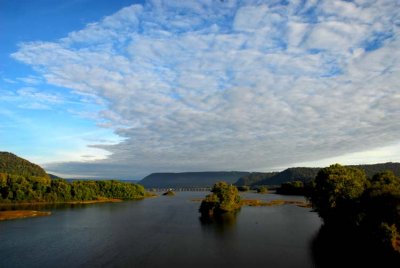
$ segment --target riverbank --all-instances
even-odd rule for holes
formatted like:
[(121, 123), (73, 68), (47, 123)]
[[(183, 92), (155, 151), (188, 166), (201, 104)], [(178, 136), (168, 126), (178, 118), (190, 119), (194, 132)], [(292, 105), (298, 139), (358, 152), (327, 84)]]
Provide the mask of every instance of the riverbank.
[(79, 201), (57, 202), (18, 202), (0, 203), (0, 209), (6, 209), (0, 212), (0, 221), (34, 217), (43, 216), (47, 216), (51, 215), (51, 212), (45, 211), (32, 210), (32, 208), (37, 209), (39, 205), (39, 207), (49, 205), (61, 205), (65, 204), (74, 205), (88, 204), (103, 203), (112, 203), (121, 202), (124, 200), (118, 199), (108, 199), (104, 198), (104, 199), (91, 200)]
[(243, 206), (273, 206), (290, 204), (298, 206), (298, 207), (311, 208), (311, 204), (307, 202), (302, 201), (284, 200), (273, 200), (265, 202), (265, 201), (254, 199), (244, 199), (240, 201)]
[(14, 202), (0, 203), (0, 208), (8, 207), (25, 206), (48, 205), (51, 205), (56, 204), (54, 205), (63, 204), (85, 204), (106, 203), (110, 203), (121, 202), (124, 200), (113, 198), (109, 199), (107, 198), (103, 198), (105, 199), (89, 200), (75, 201), (55, 202), (41, 202), (37, 201), (33, 202)]
[(47, 216), (51, 215), (51, 212), (42, 211), (28, 210), (12, 210), (10, 211), (0, 211), (0, 221), (7, 220), (19, 219), (23, 218), (36, 217), (43, 216)]

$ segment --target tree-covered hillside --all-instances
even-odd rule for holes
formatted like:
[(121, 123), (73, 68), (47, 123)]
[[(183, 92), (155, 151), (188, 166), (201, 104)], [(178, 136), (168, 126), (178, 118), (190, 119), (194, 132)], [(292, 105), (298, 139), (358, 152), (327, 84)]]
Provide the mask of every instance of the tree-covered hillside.
[(285, 182), (289, 182), (298, 181), (306, 182), (310, 181), (315, 178), (315, 177), (320, 169), (320, 168), (297, 167), (292, 167), (294, 168), (289, 168), (281, 172), (280, 172), (274, 176), (264, 180), (258, 182), (258, 185), (279, 185)]
[(269, 185), (279, 185), (286, 182), (300, 181), (307, 182), (313, 180), (320, 169), (320, 168), (297, 167), (293, 168), (289, 168), (283, 171), (279, 172), (273, 172), (263, 173), (257, 172), (249, 174), (240, 178), (235, 184), (237, 186), (246, 186)]
[(280, 172), (270, 172), (266, 173), (258, 172), (254, 172), (240, 178), (236, 181), (234, 185), (237, 186), (246, 186), (259, 185), (259, 182), (265, 180), (266, 180), (278, 174)]
[(33, 176), (40, 177), (49, 177), (47, 173), (39, 166), (30, 162), (11, 153), (7, 152), (0, 152), (0, 173), (4, 173), (22, 176), (25, 177), (29, 177)]

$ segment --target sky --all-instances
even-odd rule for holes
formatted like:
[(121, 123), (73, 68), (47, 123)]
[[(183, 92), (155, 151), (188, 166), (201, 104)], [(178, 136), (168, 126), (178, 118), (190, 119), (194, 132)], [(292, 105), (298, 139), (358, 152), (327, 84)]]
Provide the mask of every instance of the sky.
[(391, 0), (322, 1), (312, 0), (275, 1), (249, 0), (156, 0), (142, 1), (74, 0), (66, 1), (40, 0), (0, 0), (0, 151), (9, 151), (41, 165), (49, 172), (67, 177), (139, 179), (152, 172), (210, 171), (223, 170), (260, 171), (280, 170), (294, 166), (326, 166), (333, 163), (358, 164), (400, 161), (400, 2)]

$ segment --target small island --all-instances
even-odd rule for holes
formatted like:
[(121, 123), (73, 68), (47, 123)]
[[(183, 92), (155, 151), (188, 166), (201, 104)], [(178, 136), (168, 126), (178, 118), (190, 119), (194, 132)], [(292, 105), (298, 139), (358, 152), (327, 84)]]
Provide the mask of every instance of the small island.
[(236, 186), (230, 185), (225, 182), (217, 182), (213, 187), (211, 191), (213, 193), (208, 195), (203, 199), (199, 209), (199, 212), (204, 216), (211, 216), (221, 214), (228, 212), (233, 212), (238, 210), (241, 206), (241, 199)]
[(169, 190), (162, 194), (162, 195), (167, 196), (175, 196), (175, 192), (170, 189), (171, 190)]
[(294, 182), (290, 182), (282, 183), (281, 185), (276, 191), (277, 194), (286, 195), (305, 195), (306, 191), (306, 189), (304, 183), (301, 181), (292, 181)]
[(268, 188), (265, 186), (259, 186), (256, 190), (256, 192), (260, 194), (264, 194), (268, 193)]

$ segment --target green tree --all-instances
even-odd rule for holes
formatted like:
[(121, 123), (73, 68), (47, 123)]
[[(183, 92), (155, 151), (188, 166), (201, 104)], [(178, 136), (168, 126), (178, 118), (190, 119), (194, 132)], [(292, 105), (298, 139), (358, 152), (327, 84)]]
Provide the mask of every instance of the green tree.
[(373, 219), (376, 219), (376, 221), (392, 223), (396, 223), (400, 228), (400, 179), (394, 175), (391, 171), (379, 173), (373, 176), (370, 186), (367, 188), (363, 196), (363, 205), (366, 209), (367, 214)]
[(331, 221), (340, 222), (353, 222), (357, 224), (359, 215), (358, 213), (360, 198), (367, 186), (368, 182), (364, 171), (360, 169), (351, 167), (345, 167), (338, 164), (334, 164), (326, 168), (321, 169), (318, 173), (316, 177), (309, 195), (311, 201), (313, 206), (320, 216), (326, 223)]

